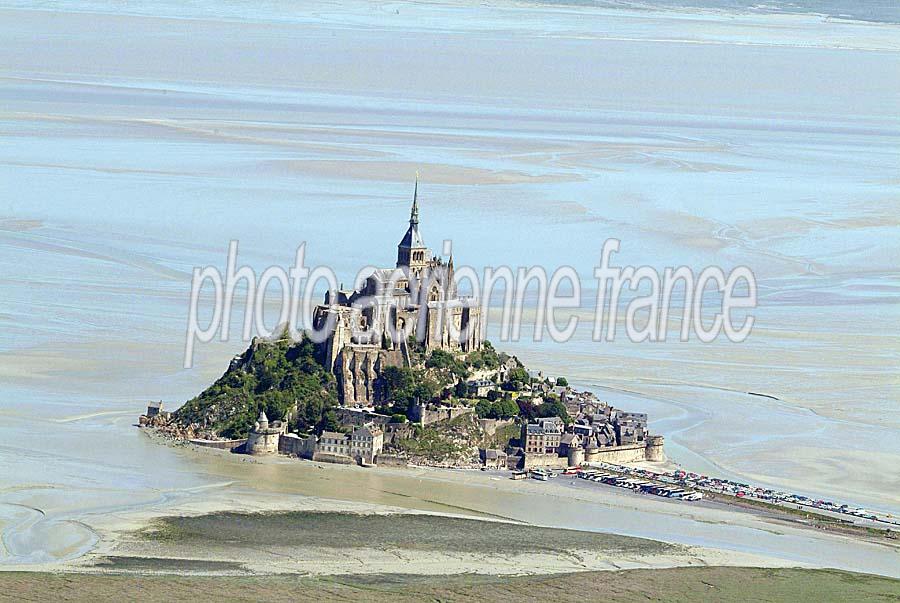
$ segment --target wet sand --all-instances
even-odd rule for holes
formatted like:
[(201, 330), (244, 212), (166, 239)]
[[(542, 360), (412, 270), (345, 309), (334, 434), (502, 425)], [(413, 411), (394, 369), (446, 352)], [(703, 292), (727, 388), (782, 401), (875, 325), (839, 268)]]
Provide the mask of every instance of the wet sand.
[[(90, 513), (77, 513), (99, 541), (86, 556), (75, 556), (64, 562), (29, 563), (19, 558), (16, 566), (38, 571), (46, 569), (78, 569), (106, 557), (154, 557), (146, 541), (135, 541), (133, 535), (165, 517), (202, 515), (232, 511), (252, 512), (295, 511), (376, 513), (409, 511), (521, 523), (536, 526), (623, 535), (682, 545), (675, 553), (668, 551), (655, 555), (599, 555), (591, 563), (555, 556), (537, 556), (492, 565), (512, 573), (631, 567), (662, 567), (699, 564), (774, 567), (830, 567), (896, 576), (897, 545), (818, 531), (793, 520), (716, 505), (693, 505), (631, 494), (608, 488), (583, 488), (556, 480), (546, 483), (530, 480), (519, 482), (478, 471), (344, 467), (282, 458), (256, 459), (210, 450), (175, 447), (175, 452), (192, 457), (204, 474), (221, 480), (204, 488), (171, 494), (145, 504), (100, 508)], [(379, 552), (368, 566), (355, 556), (348, 567), (326, 551), (298, 563), (288, 554), (280, 565), (278, 551), (255, 557), (249, 554), (243, 559), (257, 571), (278, 566), (282, 572), (301, 563), (307, 572), (321, 572), (323, 567), (375, 573), (385, 571), (396, 556)], [(476, 571), (483, 561), (477, 556), (453, 562), (441, 555), (439, 564), (424, 556), (421, 571)], [(200, 557), (203, 561), (239, 562), (240, 556)], [(60, 544), (51, 539), (43, 544), (49, 551)], [(174, 557), (193, 558), (184, 552)]]

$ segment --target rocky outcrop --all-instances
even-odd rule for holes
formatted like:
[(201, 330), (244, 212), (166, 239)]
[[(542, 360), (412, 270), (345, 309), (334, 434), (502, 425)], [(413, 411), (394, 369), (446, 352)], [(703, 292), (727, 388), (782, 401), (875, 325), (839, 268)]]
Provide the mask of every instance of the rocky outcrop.
[(199, 424), (192, 424), (184, 425), (173, 419), (171, 413), (160, 413), (154, 416), (141, 415), (139, 418), (139, 426), (143, 428), (148, 428), (165, 437), (177, 440), (207, 439), (212, 440), (219, 439), (216, 435), (208, 430), (204, 430)]
[(486, 441), (485, 434), (474, 414), (467, 414), (456, 418), (435, 423), (427, 427), (414, 426), (409, 439), (398, 439), (390, 445), (385, 445), (385, 452), (412, 464), (423, 466), (465, 468), (475, 468), (481, 465), (479, 449)]

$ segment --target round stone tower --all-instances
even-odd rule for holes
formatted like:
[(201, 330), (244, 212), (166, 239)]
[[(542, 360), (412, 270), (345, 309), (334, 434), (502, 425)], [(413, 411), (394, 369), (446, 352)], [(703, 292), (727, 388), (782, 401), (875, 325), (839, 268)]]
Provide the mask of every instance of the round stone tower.
[(585, 452), (584, 448), (580, 447), (574, 447), (568, 449), (568, 463), (570, 467), (574, 467), (579, 466), (585, 462)]
[(245, 452), (252, 455), (259, 455), (276, 454), (279, 449), (279, 441), (281, 436), (284, 432), (284, 427), (280, 421), (276, 421), (270, 425), (269, 421), (264, 411), (263, 411), (249, 433), (247, 441), (245, 445)]
[(666, 456), (664, 450), (664, 437), (660, 435), (651, 435), (647, 437), (646, 448), (646, 461), (662, 462), (666, 461)]

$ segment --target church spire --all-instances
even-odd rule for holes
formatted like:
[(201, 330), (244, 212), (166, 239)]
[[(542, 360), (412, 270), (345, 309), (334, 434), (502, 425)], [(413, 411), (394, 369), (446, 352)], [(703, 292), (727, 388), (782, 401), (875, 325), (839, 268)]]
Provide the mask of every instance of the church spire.
[(419, 232), (419, 215), (417, 195), (418, 191), (418, 172), (416, 176), (413, 201), (410, 213), (409, 226), (403, 238), (398, 246), (398, 254), (397, 267), (402, 266), (420, 268), (426, 264), (430, 259), (431, 255), (424, 242)]
[(418, 172), (416, 172), (416, 177), (415, 182), (413, 203), (411, 208), (410, 223), (411, 226), (418, 226), (419, 221), (418, 206), (417, 199), (418, 177)]

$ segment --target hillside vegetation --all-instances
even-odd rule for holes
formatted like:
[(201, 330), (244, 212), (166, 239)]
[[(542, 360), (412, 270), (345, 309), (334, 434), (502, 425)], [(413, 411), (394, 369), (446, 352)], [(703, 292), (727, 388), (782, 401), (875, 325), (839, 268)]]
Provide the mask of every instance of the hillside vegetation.
[(337, 391), (333, 375), (323, 367), (316, 357), (314, 344), (307, 339), (296, 341), (286, 337), (274, 341), (256, 340), (228, 369), (215, 383), (173, 413), (173, 419), (184, 426), (196, 425), (199, 431), (227, 438), (244, 438), (261, 411), (265, 411), (270, 420), (284, 420), (303, 433), (333, 422), (333, 415), (327, 411), (337, 405)]

